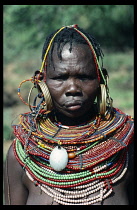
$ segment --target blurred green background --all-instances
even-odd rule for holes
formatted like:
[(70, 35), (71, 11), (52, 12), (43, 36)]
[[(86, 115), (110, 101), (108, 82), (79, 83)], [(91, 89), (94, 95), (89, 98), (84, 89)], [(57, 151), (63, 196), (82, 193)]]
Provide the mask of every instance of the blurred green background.
[[(104, 53), (104, 67), (109, 71), (109, 80), (110, 94), (114, 101), (114, 107), (118, 107), (130, 115), (134, 116), (133, 109), (133, 68), (134, 70), (133, 61), (134, 60), (133, 53), (134, 39), (133, 35), (134, 15), (134, 5), (4, 5), (4, 11), (3, 15), (4, 19), (4, 77), (4, 121), (3, 125), (4, 133), (4, 160), (9, 145), (13, 139), (11, 124), (14, 118), (17, 123), (19, 114), (25, 112), (29, 111), (29, 108), (20, 101), (17, 95), (17, 89), (21, 81), (31, 77), (34, 71), (40, 68), (41, 64), (41, 52), (46, 36), (55, 30), (65, 25), (77, 24), (90, 33), (99, 41)], [(26, 101), (29, 88), (29, 84), (26, 83), (21, 89), (27, 94), (23, 96)]]

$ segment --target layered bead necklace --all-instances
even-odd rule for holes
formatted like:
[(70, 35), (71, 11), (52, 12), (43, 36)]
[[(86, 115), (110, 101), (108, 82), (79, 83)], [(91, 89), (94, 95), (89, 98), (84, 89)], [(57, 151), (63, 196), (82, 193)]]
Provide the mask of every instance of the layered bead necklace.
[(31, 113), (27, 113), (20, 115), (20, 121), (19, 125), (13, 125), (14, 129), (14, 133), (16, 137), (13, 143), (13, 147), (15, 156), (26, 172), (26, 173), (29, 178), (35, 185), (40, 187), (45, 193), (54, 198), (57, 203), (64, 205), (90, 205), (99, 202), (101, 202), (111, 194), (113, 190), (112, 186), (124, 176), (127, 170), (128, 164), (128, 153), (127, 149), (133, 138), (133, 120), (130, 116), (126, 115), (117, 109), (113, 109), (113, 114), (109, 112), (103, 120), (98, 114), (94, 120), (85, 124), (77, 126), (70, 126), (62, 125), (52, 118), (50, 113), (46, 113), (45, 109), (41, 109), (36, 117)]

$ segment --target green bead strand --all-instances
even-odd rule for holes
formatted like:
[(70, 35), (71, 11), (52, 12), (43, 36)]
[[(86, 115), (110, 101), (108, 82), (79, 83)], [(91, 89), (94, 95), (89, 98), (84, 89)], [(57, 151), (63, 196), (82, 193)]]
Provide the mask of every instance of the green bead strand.
[[(41, 180), (50, 184), (61, 185), (68, 185), (77, 184), (81, 182), (89, 180), (95, 178), (95, 177), (98, 178), (102, 176), (109, 175), (115, 171), (117, 169), (115, 168), (109, 171), (104, 173), (100, 173), (91, 175), (92, 173), (89, 171), (79, 173), (71, 174), (64, 175), (58, 174), (53, 173), (53, 174), (46, 170), (40, 167), (32, 161), (29, 157), (27, 158), (26, 159), (26, 155), (19, 140), (16, 142), (17, 153), (22, 162), (27, 165), (27, 166), (37, 178), (41, 179)], [(69, 179), (71, 180), (78, 179), (81, 178), (83, 179), (73, 181), (59, 182), (56, 180), (65, 180)], [(50, 178), (55, 179), (55, 181), (49, 180), (45, 178)]]

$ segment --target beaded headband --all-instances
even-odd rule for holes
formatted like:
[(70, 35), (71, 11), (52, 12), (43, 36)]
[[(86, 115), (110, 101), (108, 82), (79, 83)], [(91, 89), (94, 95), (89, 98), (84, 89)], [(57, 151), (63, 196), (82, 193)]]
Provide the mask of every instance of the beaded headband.
[(92, 52), (94, 59), (94, 60), (96, 67), (98, 78), (98, 79), (100, 83), (100, 79), (99, 70), (100, 72), (102, 77), (105, 85), (107, 84), (107, 82), (102, 71), (102, 68), (101, 68), (96, 54), (93, 46), (89, 39), (79, 30), (78, 30), (77, 26), (79, 25), (75, 24), (74, 25), (66, 26), (61, 27), (53, 36), (50, 41), (44, 56), (44, 58), (42, 62), (42, 64), (40, 70), (40, 74), (43, 71), (44, 65), (46, 61), (47, 56), (51, 46), (54, 40), (54, 39), (57, 35), (59, 33), (65, 28), (67, 27), (68, 28), (72, 28), (76, 30), (87, 42)]

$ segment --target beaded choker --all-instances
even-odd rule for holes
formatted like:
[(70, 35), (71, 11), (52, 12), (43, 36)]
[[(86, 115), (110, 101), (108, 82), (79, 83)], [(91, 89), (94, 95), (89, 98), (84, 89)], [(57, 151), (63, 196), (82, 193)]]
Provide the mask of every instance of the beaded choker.
[(126, 172), (128, 164), (128, 154), (127, 149), (133, 138), (133, 119), (117, 109), (113, 109), (113, 115), (109, 113), (107, 114), (104, 120), (100, 116), (96, 116), (96, 119), (83, 125), (75, 126), (64, 126), (52, 119), (51, 113), (47, 114), (42, 108), (36, 117), (31, 113), (27, 113), (20, 115), (20, 121), (19, 125), (13, 125), (14, 129), (14, 133), (16, 137), (13, 143), (14, 155), (25, 170), (27, 175), (31, 181), (33, 181), (35, 185), (40, 187), (45, 193), (54, 198), (57, 203), (65, 205), (74, 204), (83, 205), (90, 205), (103, 200), (111, 194), (113, 190), (112, 186), (123, 177)]

